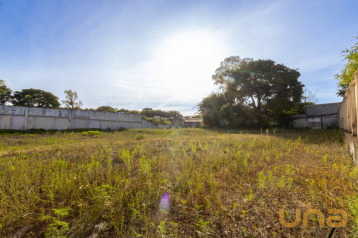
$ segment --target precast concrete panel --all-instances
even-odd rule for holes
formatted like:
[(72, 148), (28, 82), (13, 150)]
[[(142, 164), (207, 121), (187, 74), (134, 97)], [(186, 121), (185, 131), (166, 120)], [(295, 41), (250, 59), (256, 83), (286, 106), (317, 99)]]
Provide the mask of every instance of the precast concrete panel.
[[(14, 129), (57, 129), (61, 130), (65, 128), (90, 128), (117, 129), (122, 127), (125, 128), (154, 128), (157, 126), (150, 122), (142, 122), (142, 118), (140, 114), (113, 113), (109, 112), (75, 110), (42, 108), (34, 108), (11, 106), (6, 106), (2, 105), (0, 108), (0, 128), (11, 129), (11, 121), (14, 121)], [(10, 120), (16, 116), (23, 116), (23, 120), (18, 118), (13, 119), (16, 121)]]
[(0, 129), (10, 129), (11, 121), (10, 123), (11, 117), (10, 115), (3, 115), (1, 116), (0, 117)]
[(56, 118), (55, 121), (55, 125), (54, 129), (59, 130), (64, 130), (66, 127), (66, 129), (69, 128), (69, 119), (67, 118)]
[(94, 128), (99, 129), (100, 127), (100, 121), (98, 120), (90, 120), (89, 123), (89, 128)]
[(25, 128), (25, 117), (23, 116), (13, 116), (12, 121), (12, 129), (15, 130), (24, 130)]
[(54, 120), (53, 117), (36, 117), (35, 124), (35, 129), (43, 129), (48, 130), (53, 128), (53, 124)]
[(88, 116), (89, 112), (88, 111), (78, 110), (73, 110), (72, 113), (72, 118), (76, 118), (85, 119), (89, 118)]
[(333, 126), (338, 127), (338, 116), (332, 116), (330, 117), (324, 117), (322, 118), (323, 126), (324, 129), (327, 129), (328, 126), (332, 127)]
[(87, 124), (87, 120), (85, 119), (73, 119), (74, 121), (74, 128), (79, 129), (81, 129), (88, 128)]
[(112, 122), (110, 121), (101, 121), (101, 127), (102, 129), (106, 129), (110, 128), (111, 130), (112, 126)]
[(296, 128), (304, 128), (308, 127), (307, 118), (302, 118), (300, 119), (293, 119), (293, 127)]
[(35, 117), (31, 116), (28, 116), (27, 121), (27, 129), (31, 129), (34, 128), (35, 124), (34, 126)]

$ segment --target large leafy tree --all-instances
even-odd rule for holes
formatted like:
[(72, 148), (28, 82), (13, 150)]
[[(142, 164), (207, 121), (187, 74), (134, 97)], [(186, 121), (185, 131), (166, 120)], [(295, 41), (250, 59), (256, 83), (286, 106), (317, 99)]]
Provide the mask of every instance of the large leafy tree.
[(15, 91), (11, 101), (14, 106), (26, 106), (30, 107), (51, 108), (59, 108), (60, 104), (57, 97), (51, 93), (43, 90), (30, 88), (31, 89), (24, 89), (21, 91)]
[[(354, 74), (358, 68), (358, 42), (356, 42), (356, 44), (350, 48), (348, 49), (343, 50), (341, 54), (343, 58), (343, 60), (347, 62), (346, 63), (342, 69), (340, 74), (336, 74), (335, 77), (337, 79), (338, 83), (338, 90), (337, 95), (343, 97), (346, 91), (348, 86), (352, 79), (354, 75)], [(358, 36), (354, 38), (358, 40)]]
[[(224, 97), (227, 102), (225, 105), (221, 105), (220, 110), (228, 125), (258, 125), (274, 123), (284, 125), (289, 121), (286, 111), (289, 111), (300, 103), (304, 85), (297, 78), (301, 75), (297, 70), (289, 68), (281, 64), (277, 64), (272, 60), (254, 60), (250, 58), (246, 58), (242, 59), (236, 55), (225, 59), (212, 77), (216, 85), (219, 85)], [(210, 97), (205, 99), (211, 101)], [(204, 115), (204, 122), (206, 120)]]
[(69, 90), (65, 90), (64, 93), (66, 94), (65, 99), (66, 100), (62, 100), (62, 102), (64, 105), (66, 109), (74, 110), (79, 109), (81, 109), (82, 103), (78, 98), (77, 92), (73, 91), (70, 88)]
[(11, 100), (11, 98), (12, 90), (6, 86), (5, 81), (0, 79), (0, 105), (5, 105), (5, 103)]

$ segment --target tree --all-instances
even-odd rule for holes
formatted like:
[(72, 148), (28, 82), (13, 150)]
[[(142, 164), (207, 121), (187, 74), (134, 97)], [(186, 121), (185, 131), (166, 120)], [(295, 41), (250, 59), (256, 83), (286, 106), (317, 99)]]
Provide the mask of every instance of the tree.
[(141, 112), (142, 115), (148, 117), (160, 116), (161, 117), (168, 118), (170, 117), (179, 118), (183, 117), (181, 113), (178, 111), (172, 110), (168, 111), (157, 109), (158, 110), (153, 110), (148, 108), (144, 108)]
[(43, 90), (30, 88), (31, 89), (24, 89), (21, 91), (15, 91), (11, 102), (14, 106), (26, 106), (30, 107), (49, 108), (59, 108), (60, 104), (58, 100), (58, 97), (49, 92), (47, 92)]
[(136, 110), (121, 109), (116, 112), (118, 112), (132, 114), (140, 114), (140, 112)]
[(225, 127), (226, 123), (224, 118), (221, 109), (222, 106), (227, 104), (227, 101), (222, 93), (212, 93), (212, 94), (202, 100), (197, 106), (199, 110), (199, 111), (203, 116), (203, 122), (204, 126), (213, 127)]
[(82, 103), (80, 100), (78, 101), (77, 102), (78, 98), (77, 92), (73, 91), (70, 88), (69, 90), (65, 90), (64, 92), (66, 95), (65, 100), (62, 100), (62, 102), (65, 106), (66, 109), (74, 110), (79, 109), (81, 109)]
[(96, 111), (112, 112), (117, 112), (118, 110), (117, 108), (113, 108), (109, 106), (101, 106), (97, 108)]
[(5, 105), (5, 103), (11, 100), (11, 98), (12, 90), (6, 86), (5, 81), (0, 79), (0, 105)]
[[(343, 61), (348, 61), (342, 69), (340, 74), (335, 74), (335, 79), (337, 79), (338, 83), (338, 90), (337, 95), (342, 97), (344, 96), (348, 86), (352, 79), (358, 67), (358, 42), (356, 42), (356, 44), (349, 49), (346, 49), (341, 52), (341, 56), (343, 57)], [(355, 39), (358, 39), (358, 36), (356, 36)]]
[[(237, 126), (245, 124), (248, 125), (266, 125), (274, 123), (283, 125), (289, 122), (288, 115), (284, 112), (290, 110), (300, 103), (304, 85), (297, 78), (301, 75), (297, 70), (286, 67), (282, 64), (278, 64), (270, 59), (266, 60), (254, 60), (250, 58), (246, 58), (242, 59), (236, 55), (225, 59), (212, 77), (216, 85), (219, 85), (223, 96), (226, 101), (226, 105), (220, 105), (220, 112), (217, 116), (222, 116), (222, 124)], [(204, 99), (203, 104), (210, 104), (219, 98), (215, 96)], [(218, 105), (212, 108), (218, 111)], [(204, 124), (206, 119), (203, 114)]]

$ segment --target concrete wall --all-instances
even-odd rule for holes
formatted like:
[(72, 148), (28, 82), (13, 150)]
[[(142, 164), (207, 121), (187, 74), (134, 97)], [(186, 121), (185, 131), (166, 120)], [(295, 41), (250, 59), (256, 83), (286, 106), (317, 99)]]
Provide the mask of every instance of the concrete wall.
[(6, 106), (0, 105), (0, 129), (26, 130), (29, 129), (53, 129), (62, 130), (66, 128), (69, 129), (83, 129), (87, 128), (100, 129), (113, 129), (111, 130), (122, 128), (157, 128), (154, 123), (144, 120), (141, 115), (137, 114), (116, 113), (96, 111), (69, 110), (63, 109), (37, 108), (33, 108), (13, 106)]
[(293, 119), (293, 127), (296, 128), (308, 128), (308, 122), (307, 118), (299, 118), (297, 119)]
[(308, 105), (305, 106), (305, 114), (310, 117), (312, 116), (313, 117), (325, 115), (334, 114), (338, 114), (339, 106), (340, 108), (341, 103), (328, 103), (326, 104)]
[(358, 70), (357, 70), (354, 75), (352, 80), (348, 87), (338, 113), (339, 117), (338, 121), (339, 125), (340, 128), (346, 132), (349, 133), (354, 136), (357, 136), (357, 103), (358, 97), (357, 99), (358, 94), (357, 92), (358, 88), (358, 84), (355, 83), (358, 79)]

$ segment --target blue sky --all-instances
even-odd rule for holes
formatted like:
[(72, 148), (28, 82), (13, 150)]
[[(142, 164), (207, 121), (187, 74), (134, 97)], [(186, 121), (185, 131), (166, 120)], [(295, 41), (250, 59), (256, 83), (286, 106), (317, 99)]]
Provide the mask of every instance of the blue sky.
[(0, 0), (0, 79), (4, 79), (12, 90), (19, 90), (31, 87), (51, 92), (60, 98), (64, 98), (64, 90), (69, 89), (76, 90), (85, 107), (94, 108), (105, 105), (120, 108), (141, 110), (146, 107), (168, 110), (179, 110), (185, 115), (192, 115), (196, 110), (195, 105), (217, 88), (210, 77), (223, 59), (230, 56), (250, 57), (256, 59), (271, 59), (301, 72), (300, 80), (318, 97), (320, 103), (325, 103), (341, 101), (336, 95), (336, 83), (334, 76), (343, 66), (340, 55), (341, 50), (354, 45), (353, 36), (358, 35), (358, 1), (315, 1), (294, 0), (276, 1), (168, 1), (164, 0), (138, 1), (82, 1), (56, 0), (50, 1)]

